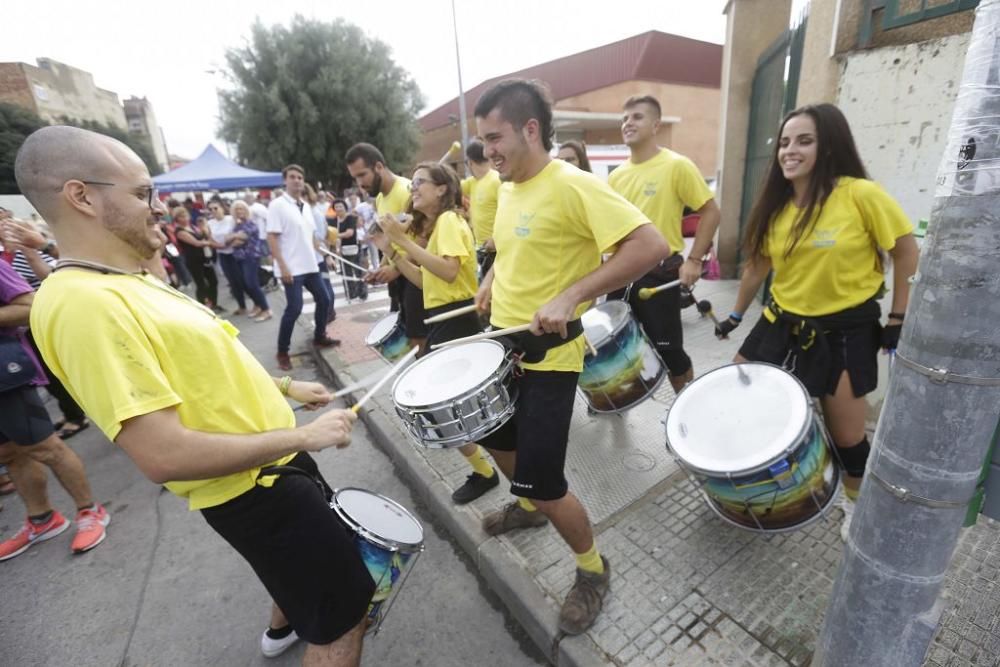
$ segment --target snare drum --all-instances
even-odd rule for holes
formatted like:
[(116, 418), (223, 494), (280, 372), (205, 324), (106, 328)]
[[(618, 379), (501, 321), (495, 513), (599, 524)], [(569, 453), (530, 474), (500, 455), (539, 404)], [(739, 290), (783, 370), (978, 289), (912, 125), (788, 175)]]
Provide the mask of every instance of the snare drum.
[(423, 549), (423, 530), (421, 524), (410, 512), (394, 501), (382, 495), (355, 488), (346, 488), (335, 491), (329, 504), (340, 520), (353, 534), (353, 539), (370, 575), (377, 585), (368, 612), (369, 626), (366, 633), (376, 633), (402, 588), (409, 573)]
[(396, 410), (410, 435), (421, 445), (431, 448), (450, 448), (476, 441), (501, 427), (515, 413), (516, 389), (513, 383), (514, 361), (501, 343), (491, 340), (483, 340), (442, 348), (416, 361), (397, 378), (391, 391)]
[(399, 317), (399, 313), (390, 313), (376, 322), (365, 339), (365, 344), (374, 349), (386, 362), (393, 363), (403, 357), (410, 349), (409, 341)]
[(667, 446), (682, 467), (699, 484), (710, 507), (725, 521), (753, 531), (774, 532), (797, 529), (821, 517), (831, 506), (837, 492), (840, 473), (825, 429), (804, 386), (796, 377), (776, 366), (758, 362), (726, 365), (709, 372), (687, 385), (675, 399), (666, 419)]
[(585, 336), (597, 350), (597, 355), (585, 356), (583, 370), (579, 378), (578, 391), (595, 412), (621, 412), (638, 404), (653, 394), (667, 375), (667, 371), (655, 349), (633, 316), (629, 305), (623, 301), (608, 301), (586, 311), (581, 317)]

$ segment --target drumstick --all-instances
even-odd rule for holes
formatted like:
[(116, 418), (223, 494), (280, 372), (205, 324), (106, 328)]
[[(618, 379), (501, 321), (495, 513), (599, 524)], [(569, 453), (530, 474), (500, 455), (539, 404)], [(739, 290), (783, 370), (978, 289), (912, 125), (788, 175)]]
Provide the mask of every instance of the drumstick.
[(512, 327), (490, 331), (433, 345), (430, 347), (433, 349), (460, 344), (499, 337), (510, 334), (519, 333), (530, 330), (531, 324), (525, 324)]
[(320, 248), (319, 251), (323, 254), (325, 254), (342, 262), (350, 266), (358, 269), (365, 272), (369, 270), (362, 266), (352, 262), (337, 254), (325, 249)]
[(458, 154), (462, 149), (462, 144), (458, 141), (454, 141), (451, 145), (446, 153), (439, 159), (438, 164), (444, 164), (449, 162), (449, 158), (453, 155)]
[(431, 317), (424, 319), (424, 324), (430, 324), (448, 320), (468, 313), (475, 312), (478, 308), (473, 304), (459, 308)]
[(709, 317), (716, 327), (717, 327), (721, 324), (715, 315), (710, 301), (706, 300), (696, 302), (696, 308), (701, 315)]
[(350, 409), (356, 414), (360, 411), (361, 407), (383, 386), (394, 376), (401, 370), (403, 366), (417, 354), (420, 346), (413, 348), (403, 357), (390, 368), (381, 379), (358, 400)]
[(584, 335), (584, 341), (591, 355), (596, 357), (599, 354), (596, 348), (588, 338)]
[(658, 292), (677, 287), (681, 284), (681, 280), (677, 280), (652, 288), (641, 288), (638, 292), (638, 296), (640, 300), (647, 300)]

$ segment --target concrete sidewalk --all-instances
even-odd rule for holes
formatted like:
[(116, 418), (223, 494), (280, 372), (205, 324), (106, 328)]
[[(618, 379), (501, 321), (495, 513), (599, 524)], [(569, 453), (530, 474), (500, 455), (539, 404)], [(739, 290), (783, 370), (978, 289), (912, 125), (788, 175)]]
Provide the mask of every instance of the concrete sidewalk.
[[(842, 553), (839, 509), (799, 531), (762, 537), (730, 526), (719, 520), (666, 451), (663, 421), (674, 395), (666, 381), (654, 397), (623, 415), (589, 415), (580, 399), (575, 408), (565, 474), (594, 521), (598, 544), (612, 565), (612, 587), (599, 620), (584, 636), (564, 638), (556, 627), (559, 605), (572, 584), (575, 568), (571, 553), (551, 526), (490, 538), (479, 528), (482, 516), (510, 500), (506, 484), (461, 509), (451, 504), (450, 493), (465, 480), (468, 469), (459, 453), (413, 445), (395, 413), (389, 390), (383, 390), (361, 414), (376, 440), (398, 464), (438, 518), (474, 560), (486, 579), (554, 665), (808, 665)], [(947, 579), (942, 623), (926, 664), (943, 667), (1000, 664), (1000, 525), (983, 517), (977, 526), (964, 532)], [(318, 354), (343, 386), (387, 367), (363, 342), (372, 324), (388, 311), (385, 303), (343, 311), (329, 333), (345, 341), (340, 348)], [(758, 312), (752, 310), (733, 341), (716, 341), (709, 321), (690, 308), (682, 311), (686, 344), (698, 375), (730, 361)], [(721, 314), (735, 301), (736, 281), (699, 282), (697, 298), (710, 299)]]

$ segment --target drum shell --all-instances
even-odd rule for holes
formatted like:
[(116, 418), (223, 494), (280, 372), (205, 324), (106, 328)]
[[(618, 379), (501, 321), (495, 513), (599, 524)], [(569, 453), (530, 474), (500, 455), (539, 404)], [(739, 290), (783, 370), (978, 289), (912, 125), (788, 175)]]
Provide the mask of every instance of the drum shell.
[(474, 388), (453, 399), (426, 406), (402, 406), (394, 399), (394, 406), (408, 433), (420, 444), (429, 448), (453, 448), (475, 441), (497, 430), (513, 415), (517, 396), (517, 390), (513, 380), (513, 362), (509, 358), (494, 374)]
[(578, 391), (593, 411), (607, 413), (622, 412), (635, 406), (652, 395), (668, 375), (667, 370), (651, 342), (645, 334), (629, 308), (626, 319), (617, 323), (610, 334), (592, 342), (597, 349), (597, 354), (584, 356), (584, 367), (579, 380)]
[(401, 323), (397, 320), (393, 327), (388, 330), (379, 340), (372, 340), (372, 334), (374, 330), (382, 320), (380, 319), (372, 328), (365, 340), (366, 345), (376, 351), (382, 359), (390, 363), (394, 363), (403, 357), (410, 349), (409, 340)]

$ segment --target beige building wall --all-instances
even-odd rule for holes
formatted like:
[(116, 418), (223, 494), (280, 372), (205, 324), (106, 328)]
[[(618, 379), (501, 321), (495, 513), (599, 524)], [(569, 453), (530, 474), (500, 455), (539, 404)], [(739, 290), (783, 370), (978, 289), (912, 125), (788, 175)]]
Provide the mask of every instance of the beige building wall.
[(840, 71), (840, 65), (834, 54), (835, 29), (838, 21), (837, 13), (842, 10), (843, 0), (811, 0), (804, 44), (800, 79), (798, 88), (796, 106), (826, 102), (831, 103), (836, 100)]
[(720, 132), (718, 162), (721, 166), (716, 198), (720, 205), (722, 217), (719, 232), (718, 255), (724, 277), (736, 277), (738, 268), (739, 228), (743, 194), (743, 181), (746, 157), (753, 79), (759, 57), (789, 25), (791, 0), (730, 0), (726, 7), (727, 31), (723, 57), (722, 94), (722, 121)]
[(157, 162), (165, 171), (169, 169), (169, 158), (162, 131), (158, 124), (152, 105), (146, 98), (132, 97), (124, 101), (124, 108), (129, 132), (145, 139), (152, 149)]
[[(705, 87), (638, 81), (628, 81), (560, 100), (555, 105), (557, 109), (615, 113), (622, 111), (622, 103), (633, 95), (652, 95), (660, 102), (663, 115), (680, 117), (680, 123), (661, 126), (658, 140), (661, 145), (683, 154), (693, 160), (705, 178), (716, 178), (717, 167), (721, 92), (717, 89)], [(620, 130), (587, 131), (586, 142), (596, 144), (622, 144)]]
[(90, 73), (49, 59), (38, 58), (39, 67), (21, 64), (34, 97), (38, 115), (51, 122), (57, 122), (62, 117), (94, 121), (127, 129), (125, 114), (117, 94), (97, 87)]

